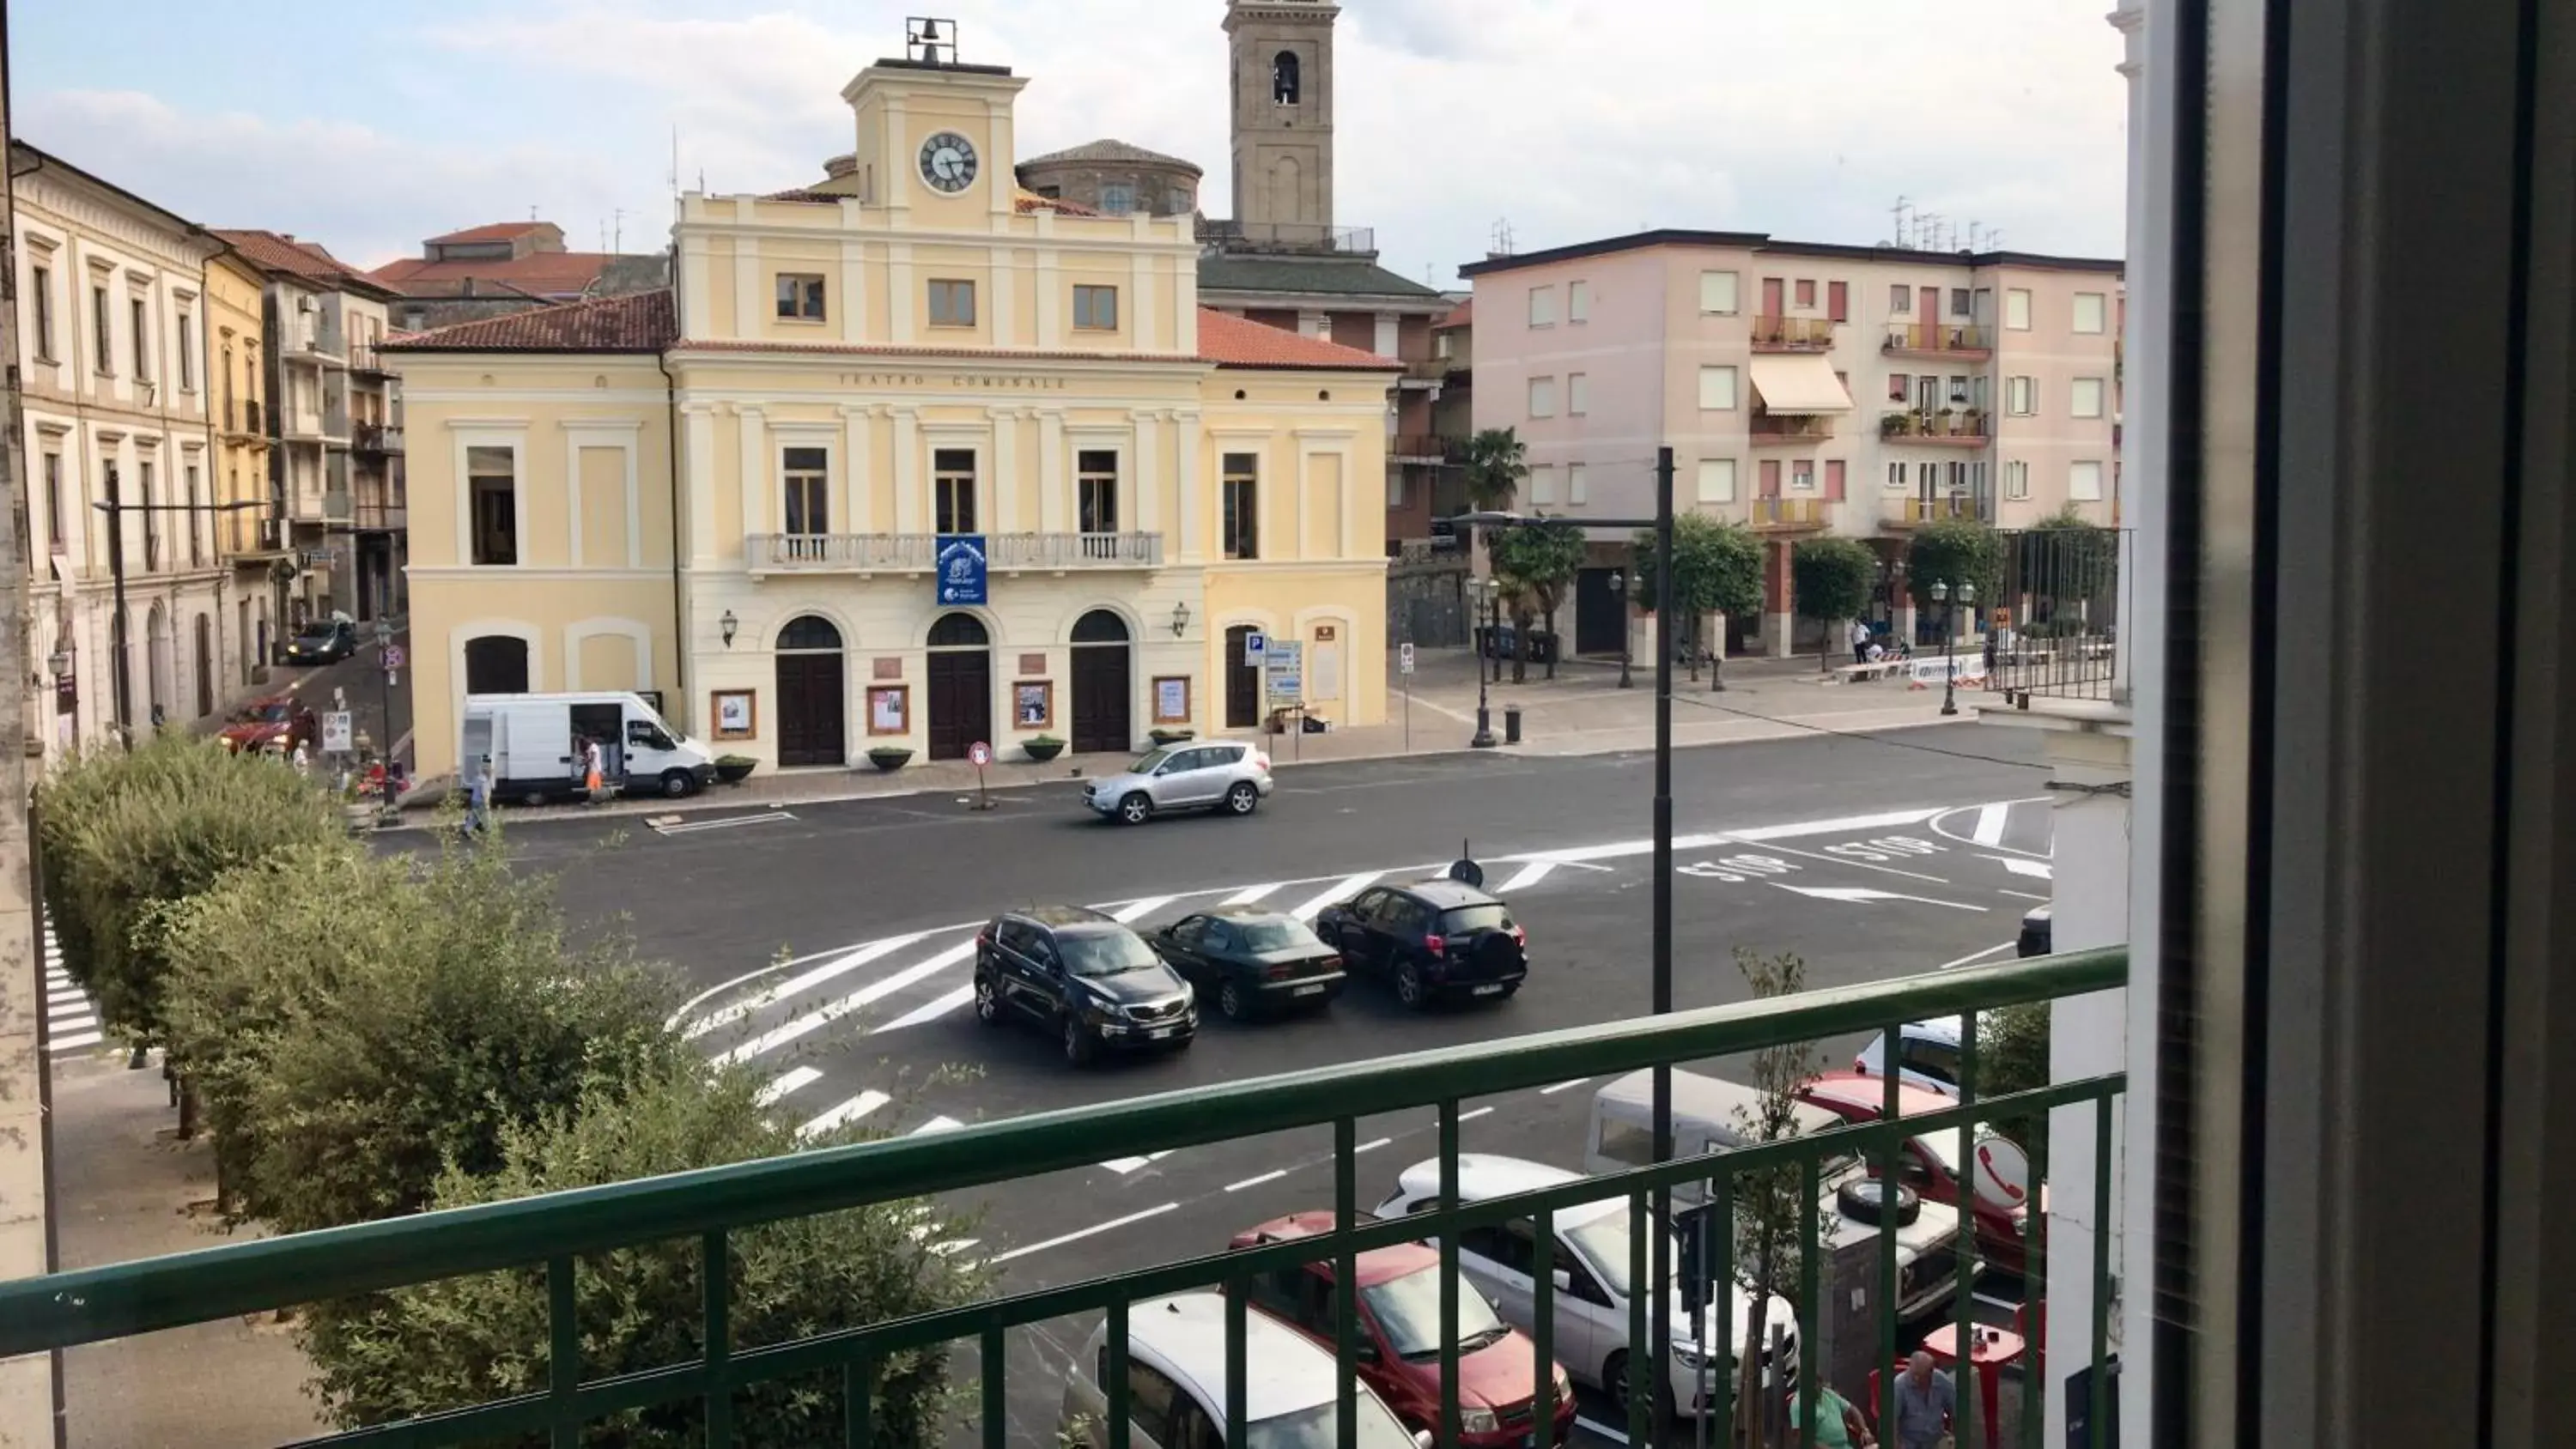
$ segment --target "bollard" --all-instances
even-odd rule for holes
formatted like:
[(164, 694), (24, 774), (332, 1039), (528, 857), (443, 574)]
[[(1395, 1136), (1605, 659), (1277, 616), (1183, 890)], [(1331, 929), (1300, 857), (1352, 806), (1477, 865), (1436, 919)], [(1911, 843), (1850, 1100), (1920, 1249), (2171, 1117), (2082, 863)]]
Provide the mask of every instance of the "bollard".
[(1516, 705), (1508, 705), (1505, 710), (1505, 743), (1510, 744), (1519, 744), (1522, 738), (1522, 716), (1520, 707)]

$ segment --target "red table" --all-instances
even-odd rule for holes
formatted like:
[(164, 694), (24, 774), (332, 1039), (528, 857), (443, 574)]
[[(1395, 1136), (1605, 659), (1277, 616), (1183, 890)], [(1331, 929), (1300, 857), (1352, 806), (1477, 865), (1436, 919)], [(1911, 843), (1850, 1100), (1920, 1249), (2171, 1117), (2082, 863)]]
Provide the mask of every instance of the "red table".
[[(1999, 1443), (1999, 1384), (1996, 1370), (2019, 1361), (2029, 1346), (2021, 1336), (2006, 1330), (1980, 1327), (1972, 1329), (1976, 1335), (1970, 1356), (1979, 1392), (1979, 1416), (1986, 1431), (1989, 1449)], [(1928, 1333), (1921, 1345), (1941, 1366), (1954, 1366), (1958, 1361), (1956, 1324), (1946, 1324)]]

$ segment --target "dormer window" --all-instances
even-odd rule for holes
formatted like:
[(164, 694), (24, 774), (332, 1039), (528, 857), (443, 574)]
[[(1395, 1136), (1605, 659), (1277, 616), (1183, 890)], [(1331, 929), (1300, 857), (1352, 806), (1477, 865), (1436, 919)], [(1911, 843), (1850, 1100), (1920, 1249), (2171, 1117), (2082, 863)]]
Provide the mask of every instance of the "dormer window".
[(1283, 50), (1274, 57), (1272, 70), (1274, 101), (1278, 105), (1293, 106), (1300, 103), (1300, 61), (1294, 52)]

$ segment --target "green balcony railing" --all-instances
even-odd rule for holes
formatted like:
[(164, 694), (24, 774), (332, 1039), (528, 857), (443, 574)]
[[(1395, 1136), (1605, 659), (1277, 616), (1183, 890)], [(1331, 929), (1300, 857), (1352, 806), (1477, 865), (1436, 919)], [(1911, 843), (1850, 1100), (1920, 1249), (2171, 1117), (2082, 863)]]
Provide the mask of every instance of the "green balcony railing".
[[(2022, 1123), (2034, 1184), (2046, 1181), (2046, 1113), (2089, 1104), (2097, 1136), (2094, 1181), (2076, 1196), (2100, 1223), (2110, 1190), (2110, 1130), (2124, 1078), (2112, 1074), (1901, 1117), (1893, 1076), (1878, 1120), (1751, 1148), (1667, 1162), (1462, 1205), (1455, 1200), (1462, 1099), (1961, 1016), (1963, 1079), (1976, 1080), (1976, 1012), (2124, 986), (2127, 953), (2112, 948), (1415, 1053), (715, 1168), (0, 1283), (0, 1359), (498, 1270), (543, 1271), (550, 1290), (547, 1390), (347, 1432), (314, 1443), (446, 1446), (546, 1437), (557, 1447), (578, 1444), (585, 1427), (638, 1408), (701, 1404), (709, 1449), (734, 1445), (733, 1394), (778, 1379), (837, 1374), (845, 1445), (872, 1445), (869, 1387), (890, 1356), (972, 1341), (980, 1352), (981, 1442), (1005, 1445), (1005, 1333), (1067, 1314), (1105, 1313), (1105, 1422), (1094, 1432), (1094, 1449), (1129, 1449), (1128, 1305), (1161, 1295), (1228, 1285), (1225, 1444), (1245, 1444), (1245, 1290), (1259, 1273), (1328, 1260), (1347, 1284), (1361, 1251), (1437, 1238), (1442, 1281), (1455, 1285), (1460, 1233), (1523, 1218), (1534, 1225), (1534, 1425), (1555, 1422), (1553, 1218), (1582, 1204), (1625, 1199), (1633, 1254), (1629, 1282), (1650, 1284), (1644, 1225), (1658, 1191), (1697, 1184), (1726, 1221), (1732, 1186), (1747, 1173), (1796, 1166), (1813, 1198), (1822, 1161), (1859, 1152), (1893, 1180), (1906, 1138), (1956, 1129), (1961, 1163), (1974, 1163), (1979, 1123)], [(1023, 1179), (1100, 1162), (1105, 1152), (1156, 1152), (1323, 1124), (1334, 1128), (1334, 1229), (1295, 1241), (1200, 1257), (774, 1344), (739, 1346), (731, 1337), (728, 1234), (757, 1224)], [(705, 1303), (699, 1356), (643, 1372), (586, 1379), (580, 1362), (575, 1263), (585, 1255), (675, 1240), (697, 1244)], [(1357, 1128), (1362, 1117), (1426, 1106), (1437, 1109), (1442, 1205), (1387, 1222), (1360, 1216)], [(1353, 1294), (1338, 1294), (1338, 1444), (1359, 1444), (1358, 1341)], [(1896, 1234), (1879, 1232), (1875, 1362), (1892, 1364), (1898, 1343)], [(1459, 1442), (1455, 1287), (1443, 1291), (1439, 1444)], [(1648, 1443), (1663, 1366), (1630, 1354), (1623, 1408), (1632, 1443)], [(2095, 1234), (2089, 1364), (2104, 1365), (2111, 1293), (2107, 1234)], [(1955, 1266), (1955, 1342), (1967, 1343), (1978, 1258), (1964, 1211)], [(1810, 1237), (1792, 1331), (1800, 1348), (1817, 1343), (1818, 1254)], [(1992, 1430), (1970, 1374), (1957, 1376), (1957, 1443), (1984, 1446)], [(1700, 1255), (1704, 1286), (1736, 1280), (1731, 1236), (1717, 1232)], [(2044, 1213), (2028, 1213), (2023, 1278), (2035, 1294), (2045, 1279)], [(2039, 1385), (2071, 1366), (2026, 1373), (2020, 1445), (2040, 1444)], [(1714, 1424), (1730, 1422), (1733, 1377), (1710, 1370), (1703, 1382)], [(1814, 1442), (1817, 1373), (1797, 1373), (1802, 1445)], [(1628, 1344), (1650, 1343), (1646, 1292), (1631, 1295)], [(1714, 1366), (1734, 1362), (1732, 1314), (1716, 1313)], [(1888, 1402), (1869, 1406), (1892, 1443)]]

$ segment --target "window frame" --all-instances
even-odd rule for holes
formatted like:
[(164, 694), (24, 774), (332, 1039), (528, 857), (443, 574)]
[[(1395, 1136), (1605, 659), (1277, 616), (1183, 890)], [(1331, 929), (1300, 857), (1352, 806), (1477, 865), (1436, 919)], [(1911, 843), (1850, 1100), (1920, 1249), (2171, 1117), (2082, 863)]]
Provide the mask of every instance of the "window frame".
[(1569, 325), (1588, 323), (1590, 294), (1588, 279), (1575, 279), (1567, 282), (1566, 320)]
[(146, 344), (152, 333), (150, 300), (147, 296), (128, 294), (129, 327), (133, 335), (133, 378), (139, 382), (156, 382), (152, 353), (157, 350)]
[(114, 340), (113, 316), (110, 310), (112, 288), (108, 282), (92, 278), (94, 370), (97, 375), (108, 378), (115, 375), (113, 346)]
[(52, 293), (52, 267), (42, 262), (35, 262), (30, 265), (33, 300), (34, 355), (37, 361), (55, 365), (58, 361), (54, 349), (54, 311)]
[(1566, 375), (1565, 413), (1569, 416), (1583, 416), (1589, 413), (1589, 376), (1587, 372), (1571, 372)]
[(1579, 506), (1588, 504), (1588, 469), (1585, 463), (1577, 461), (1566, 463), (1566, 501), (1569, 506)]
[[(1699, 411), (1739, 411), (1742, 403), (1742, 390), (1739, 369), (1731, 364), (1703, 364), (1699, 367), (1697, 400)], [(1723, 378), (1723, 402), (1710, 402), (1711, 383)]]
[[(2101, 292), (2077, 292), (2072, 295), (2070, 306), (2070, 330), (2077, 335), (2104, 335), (2108, 329), (2110, 311), (2108, 294)], [(2089, 299), (2095, 307), (2094, 325), (2090, 327), (2083, 326), (2083, 307)]]
[(2003, 465), (2003, 496), (2008, 500), (2027, 500), (2029, 496), (2028, 465), (2026, 460), (2015, 459), (2005, 461)]
[[(795, 538), (818, 538), (830, 532), (830, 448), (809, 444), (782, 446), (779, 453), (781, 493), (780, 533)], [(806, 524), (812, 524), (819, 513), (821, 527), (794, 528), (788, 525), (801, 513)], [(799, 454), (811, 454), (811, 464), (799, 459)]]
[(826, 277), (816, 273), (781, 272), (774, 274), (774, 320), (799, 323), (822, 323), (828, 320)]
[[(931, 451), (931, 475), (934, 533), (941, 535), (970, 535), (978, 533), (981, 458), (974, 448), (934, 447)], [(962, 457), (968, 461), (961, 469), (953, 460)]]
[(1526, 472), (1531, 504), (1540, 506), (1551, 505), (1557, 501), (1555, 495), (1555, 465), (1548, 463), (1531, 464)]
[(44, 450), (39, 453), (42, 460), (39, 471), (43, 482), (47, 505), (47, 534), (50, 552), (59, 553), (66, 551), (66, 535), (62, 505), (63, 455), (60, 450)]
[(2032, 327), (2032, 293), (2030, 288), (2006, 288), (2004, 295), (2003, 328), (2010, 331), (2029, 331)]
[[(1228, 561), (1256, 561), (1260, 559), (1260, 454), (1256, 452), (1222, 452), (1219, 459), (1220, 506), (1220, 555)], [(1244, 466), (1238, 469), (1236, 460), (1243, 460)]]
[(174, 319), (177, 336), (176, 385), (180, 391), (190, 393), (197, 391), (197, 370), (193, 365), (192, 355), (194, 350), (194, 318), (192, 309), (183, 303), (179, 306)]
[[(1072, 286), (1073, 325), (1076, 330), (1115, 332), (1119, 327), (1118, 304), (1118, 288), (1112, 284), (1077, 283)], [(1105, 296), (1107, 306), (1106, 321), (1100, 318), (1100, 305)]]
[[(466, 562), (473, 567), (518, 567), (522, 562), (520, 515), (522, 506), (521, 447), (517, 442), (464, 444), (467, 515)], [(507, 558), (484, 557), (486, 498), (497, 493), (506, 504), (509, 521)], [(505, 453), (509, 459), (507, 474), (476, 471), (476, 453)], [(506, 491), (488, 485), (506, 483)]]
[[(1122, 459), (1117, 449), (1082, 448), (1075, 452), (1076, 516), (1077, 532), (1084, 534), (1113, 534), (1119, 531), (1120, 508), (1119, 485), (1123, 470)], [(1095, 529), (1087, 496), (1096, 484), (1105, 484), (1107, 527)], [(1091, 460), (1108, 459), (1104, 469)]]
[[(927, 326), (943, 328), (971, 329), (978, 326), (976, 308), (976, 288), (973, 279), (933, 278), (927, 280)], [(961, 297), (964, 303), (962, 318), (955, 315), (955, 304)], [(943, 297), (951, 315), (943, 319)]]
[(2032, 417), (2038, 414), (2038, 390), (2036, 377), (2032, 375), (2007, 376), (2005, 392), (2005, 412), (2007, 416)]
[(1540, 284), (1528, 287), (1526, 302), (1526, 326), (1531, 329), (1549, 328), (1556, 325), (1555, 284)]
[[(2068, 461), (2067, 496), (2069, 502), (2100, 502), (2105, 498), (2108, 471), (2101, 459), (2077, 459)], [(2089, 468), (2091, 476), (2090, 492), (2078, 492), (2078, 481)]]
[[(2085, 376), (2072, 379), (2070, 383), (2070, 416), (2080, 419), (2101, 419), (2107, 415), (2108, 395), (2107, 380), (2101, 377)], [(2090, 407), (2088, 411), (2085, 399), (2088, 386), (2091, 392)]]
[[(1698, 502), (1729, 504), (1739, 501), (1740, 469), (1739, 459), (1729, 456), (1712, 458), (1707, 457), (1699, 458), (1695, 476)], [(1710, 488), (1712, 476), (1712, 465), (1718, 465), (1715, 474), (1723, 479), (1723, 495), (1712, 495)]]
[(1528, 377), (1525, 388), (1525, 415), (1534, 420), (1556, 417), (1556, 378), (1553, 374)]
[[(1699, 309), (1702, 315), (1738, 315), (1741, 310), (1741, 277), (1738, 271), (1731, 269), (1703, 269), (1700, 273), (1700, 296)], [(1711, 285), (1722, 279), (1722, 285), (1717, 289), (1723, 292), (1724, 306), (1711, 306)]]

